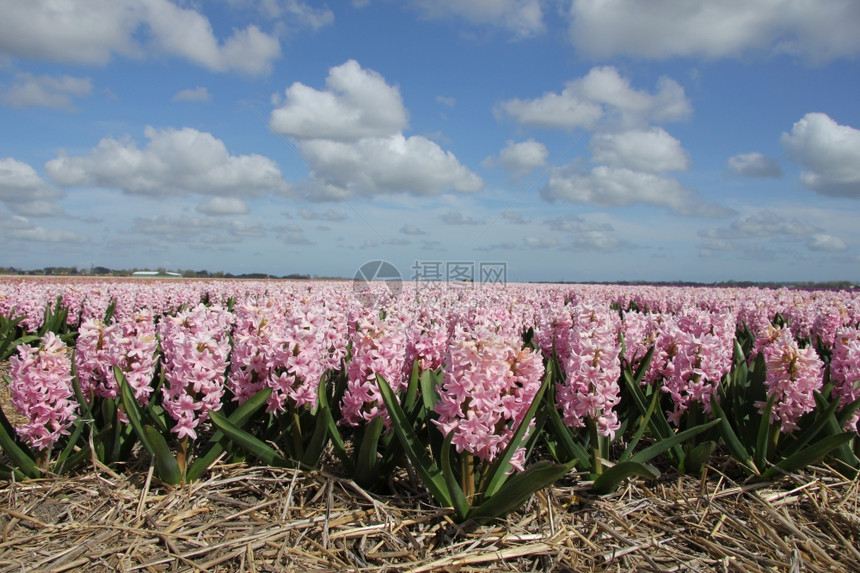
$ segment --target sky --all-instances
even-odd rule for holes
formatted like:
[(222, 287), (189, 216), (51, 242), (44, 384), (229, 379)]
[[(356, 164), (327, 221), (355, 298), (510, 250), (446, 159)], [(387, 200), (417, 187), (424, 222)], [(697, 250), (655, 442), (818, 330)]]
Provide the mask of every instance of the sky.
[(472, 269), (475, 281), (860, 281), (860, 3), (854, 0), (335, 0), (326, 3), (297, 0), (0, 0), (0, 265), (26, 269), (60, 266), (310, 274), (319, 277), (352, 277), (368, 261), (389, 261), (406, 280), (453, 280), (452, 273)]

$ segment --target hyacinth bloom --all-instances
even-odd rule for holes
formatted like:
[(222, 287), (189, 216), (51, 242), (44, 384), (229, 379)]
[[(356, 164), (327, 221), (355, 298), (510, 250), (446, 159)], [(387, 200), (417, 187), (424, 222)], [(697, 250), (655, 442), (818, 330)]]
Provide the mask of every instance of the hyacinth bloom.
[(232, 316), (225, 308), (218, 306), (207, 307), (201, 304), (191, 309), (183, 311), (174, 316), (165, 318), (159, 325), (158, 331), (162, 341), (165, 384), (162, 388), (164, 410), (177, 422), (172, 430), (180, 439), (186, 437), (196, 440), (197, 434), (195, 429), (201, 421), (208, 419), (208, 412), (221, 409), (221, 400), (225, 390), (224, 376), (229, 364), (230, 345), (229, 336)]
[(613, 439), (620, 426), (614, 407), (620, 400), (620, 388), (618, 382), (621, 373), (619, 357), (621, 347), (618, 339), (619, 319), (617, 314), (582, 306), (577, 308), (574, 323), (568, 335), (568, 357), (562, 365), (566, 379), (558, 385), (556, 397), (558, 404), (562, 409), (564, 421), (569, 427), (584, 427), (587, 419), (596, 422), (598, 434)]
[[(815, 406), (814, 392), (823, 386), (823, 363), (812, 347), (800, 349), (790, 331), (784, 327), (774, 341), (763, 349), (766, 362), (766, 378), (765, 383), (768, 399), (775, 398), (770, 418), (772, 423), (779, 422), (782, 433), (790, 433), (797, 429), (797, 422), (802, 415), (813, 410)], [(758, 403), (759, 411), (763, 411), (765, 403)]]
[[(541, 385), (544, 369), (541, 355), (503, 338), (496, 337), (489, 333), (471, 333), (458, 324), (446, 352), (444, 376), (435, 410), (440, 417), (435, 422), (444, 436), (453, 433), (452, 442), (458, 452), (467, 452), (486, 462), (491, 462), (507, 445), (526, 413)], [(511, 461), (513, 467), (522, 472), (526, 451), (520, 447)]]
[[(830, 375), (834, 385), (834, 395), (840, 397), (840, 407), (842, 408), (860, 398), (860, 329), (854, 328), (847, 328), (839, 331), (835, 338), (830, 366)], [(846, 429), (852, 429), (860, 433), (860, 412), (856, 412), (846, 424)]]
[(289, 407), (313, 406), (316, 402), (319, 382), (329, 361), (325, 351), (326, 337), (324, 333), (326, 325), (325, 316), (314, 306), (298, 307), (288, 311), (270, 301), (259, 307), (246, 300), (236, 311), (236, 324), (233, 335), (234, 341), (228, 384), (239, 402), (243, 402), (265, 386), (274, 389), (268, 400), (267, 412), (283, 412)]
[(657, 339), (654, 357), (646, 375), (646, 380), (650, 383), (662, 379), (661, 391), (669, 393), (673, 401), (673, 410), (666, 415), (676, 426), (680, 425), (681, 419), (693, 404), (698, 404), (707, 416), (711, 414), (711, 398), (717, 395), (719, 382), (731, 370), (735, 324), (735, 320), (730, 313), (715, 313), (698, 309), (689, 309), (675, 317), (668, 315), (661, 315), (660, 334)]
[(71, 378), (71, 363), (65, 343), (53, 333), (48, 333), (42, 338), (38, 348), (22, 345), (18, 347), (18, 356), (10, 357), (10, 402), (27, 421), (16, 428), (17, 433), (34, 449), (41, 452), (48, 452), (62, 435), (68, 435), (68, 429), (76, 415), (77, 405), (74, 400)]
[(407, 346), (407, 336), (402, 324), (398, 319), (390, 315), (384, 320), (368, 313), (357, 323), (350, 337), (352, 345), (352, 356), (347, 366), (347, 387), (341, 402), (342, 423), (355, 426), (378, 417), (384, 417), (387, 427), (390, 423), (376, 380), (376, 374), (382, 375), (394, 392), (398, 392), (406, 387), (408, 381), (405, 361)]
[(113, 370), (115, 366), (122, 370), (139, 403), (147, 404), (153, 389), (151, 384), (157, 364), (155, 355), (158, 343), (151, 311), (145, 309), (135, 312), (112, 324), (106, 325), (102, 322), (91, 318), (83, 321), (80, 327), (76, 347), (75, 360), (78, 378), (85, 396), (92, 395), (105, 398), (116, 398), (119, 392)]

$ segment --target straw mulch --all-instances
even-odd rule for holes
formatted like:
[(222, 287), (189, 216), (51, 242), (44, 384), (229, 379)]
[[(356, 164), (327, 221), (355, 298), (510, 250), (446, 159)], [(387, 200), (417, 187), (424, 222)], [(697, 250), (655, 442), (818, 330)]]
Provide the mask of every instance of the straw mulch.
[(667, 472), (655, 483), (634, 482), (611, 496), (590, 496), (587, 485), (573, 475), (533, 497), (524, 509), (492, 525), (460, 528), (404, 477), (393, 481), (387, 495), (367, 493), (349, 480), (318, 472), (238, 465), (217, 465), (203, 482), (167, 489), (148, 470), (115, 473), (101, 466), (79, 476), (3, 484), (0, 490), (0, 571), (318, 571), (476, 571), (856, 571), (860, 562), (860, 481), (845, 479), (826, 467), (811, 468), (802, 476), (788, 476), (774, 484), (743, 483), (728, 478), (731, 461), (720, 466), (709, 466), (701, 479)]

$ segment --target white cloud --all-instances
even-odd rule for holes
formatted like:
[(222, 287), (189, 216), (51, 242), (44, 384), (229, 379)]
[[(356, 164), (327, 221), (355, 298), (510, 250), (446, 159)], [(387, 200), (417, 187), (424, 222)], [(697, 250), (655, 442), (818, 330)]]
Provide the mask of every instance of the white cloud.
[(197, 211), (204, 214), (217, 216), (224, 215), (231, 215), (248, 214), (250, 210), (246, 202), (240, 198), (232, 197), (213, 197), (201, 203), (196, 207)]
[(519, 224), (524, 224), (528, 222), (521, 213), (514, 211), (508, 210), (504, 210), (500, 215), (502, 219), (510, 223)]
[(401, 234), (418, 236), (416, 235), (426, 235), (427, 233), (417, 226), (412, 224), (407, 224), (402, 227), (399, 231)]
[(700, 231), (700, 236), (717, 239), (733, 239), (751, 237), (757, 237), (795, 240), (806, 237), (818, 229), (795, 218), (787, 219), (769, 210), (765, 210), (760, 212), (746, 215), (737, 218), (729, 227), (710, 229)]
[(348, 217), (345, 214), (329, 209), (321, 213), (320, 212), (312, 211), (303, 208), (299, 210), (300, 217), (305, 220), (321, 220), (333, 222), (343, 221)]
[(63, 210), (53, 201), (64, 196), (64, 192), (50, 185), (43, 180), (30, 165), (11, 158), (2, 158), (0, 162), (0, 199), (9, 209), (18, 214), (30, 216), (43, 216), (59, 214)]
[(285, 19), (283, 23), (286, 26), (296, 23), (302, 26), (306, 26), (314, 30), (318, 30), (334, 23), (334, 14), (328, 7), (316, 8), (298, 0), (262, 0), (258, 2), (249, 0), (229, 0), (234, 4), (254, 4), (266, 17), (274, 19)]
[(432, 195), (451, 189), (460, 192), (476, 192), (483, 188), (483, 181), (460, 163), (452, 153), (444, 150), (437, 144), (421, 136), (406, 137), (399, 134), (384, 138), (366, 138), (353, 142), (347, 142), (319, 139), (301, 142), (301, 151), (317, 172), (325, 178), (326, 182), (338, 188), (344, 196), (359, 194), (368, 195), (405, 192), (417, 195)]
[(791, 134), (783, 133), (779, 142), (789, 151), (792, 158), (808, 169), (801, 174), (801, 180), (803, 184), (813, 190), (826, 195), (856, 198), (860, 198), (860, 130), (839, 124), (824, 113), (809, 113), (793, 125)]
[(759, 1), (739, 0), (680, 2), (671, 1), (643, 2), (636, 0), (574, 0), (571, 5), (570, 39), (583, 54), (595, 58), (607, 58), (620, 55), (649, 59), (660, 59), (678, 56), (716, 58), (735, 57), (752, 50), (796, 54), (813, 61), (823, 61), (860, 53), (860, 12), (854, 0), (763, 0)]
[(261, 237), (266, 236), (266, 232), (260, 225), (250, 222), (231, 220), (225, 221), (205, 216), (201, 217), (184, 215), (180, 216), (172, 216), (159, 215), (155, 216), (136, 218), (130, 230), (135, 233), (164, 242), (173, 243), (193, 243), (197, 245), (204, 245), (234, 243), (240, 242), (247, 237)]
[(541, 4), (539, 0), (413, 0), (413, 4), (422, 10), (427, 17), (438, 18), (449, 17), (462, 19), (472, 24), (493, 26), (508, 30), (518, 39), (532, 37), (543, 33), (545, 29)]
[(13, 85), (2, 93), (2, 99), (5, 104), (16, 108), (39, 107), (45, 107), (70, 111), (76, 110), (72, 102), (73, 97), (83, 97), (89, 95), (92, 91), (92, 81), (88, 78), (79, 78), (66, 75), (59, 77), (54, 77), (46, 75), (37, 76), (27, 73), (17, 73)]
[(207, 88), (202, 86), (197, 87), (192, 89), (191, 88), (182, 90), (173, 96), (172, 101), (204, 102), (211, 100), (211, 95)]
[(47, 228), (36, 225), (25, 217), (19, 216), (7, 217), (0, 213), (0, 227), (3, 231), (3, 236), (8, 239), (15, 239), (27, 242), (58, 243), (71, 243), (80, 244), (88, 242), (87, 237), (74, 232), (52, 226)]
[(303, 187), (311, 200), (329, 200), (359, 194), (368, 195), (405, 192), (417, 195), (437, 194), (452, 189), (458, 192), (474, 192), (483, 188), (483, 181), (460, 163), (454, 155), (426, 137), (420, 136), (406, 137), (401, 131), (407, 127), (408, 116), (398, 89), (388, 84), (379, 73), (363, 69), (354, 59), (331, 69), (326, 82), (328, 89), (322, 92), (297, 82), (287, 89), (284, 105), (272, 111), (271, 122), (273, 130), (296, 139), (303, 156), (310, 164), (313, 173)]
[(758, 178), (780, 178), (783, 174), (778, 162), (774, 159), (765, 156), (757, 151), (751, 153), (739, 154), (729, 158), (727, 164), (729, 169), (734, 173), (743, 177)]
[(140, 149), (129, 139), (103, 138), (89, 155), (73, 157), (63, 154), (47, 162), (45, 168), (50, 178), (60, 186), (91, 186), (119, 189), (131, 193), (138, 193), (156, 196), (189, 193), (220, 196), (250, 196), (268, 193), (289, 194), (290, 186), (283, 180), (280, 170), (271, 159), (258, 155), (231, 155), (222, 141), (210, 134), (190, 128), (158, 130), (149, 126), (143, 132), (149, 141), (144, 149)]
[(592, 160), (612, 167), (627, 168), (636, 171), (650, 172), (683, 171), (689, 167), (689, 158), (678, 140), (659, 127), (653, 127), (646, 131), (638, 130), (616, 133), (596, 134), (591, 140)]
[[(147, 50), (183, 58), (214, 71), (233, 71), (250, 75), (268, 73), (274, 60), (280, 56), (280, 43), (276, 37), (265, 33), (253, 25), (235, 30), (231, 36), (222, 41), (215, 37), (211, 24), (206, 16), (192, 9), (179, 6), (166, 0), (93, 0), (86, 2), (39, 0), (24, 2), (6, 0), (2, 2), (3, 18), (0, 22), (0, 55), (40, 60), (89, 64), (106, 64), (115, 55), (139, 57)], [(137, 40), (140, 36), (148, 39), (146, 47), (142, 49)]]
[(270, 121), (272, 129), (279, 133), (301, 139), (329, 139), (346, 141), (369, 137), (381, 137), (397, 134), (408, 125), (408, 117), (398, 88), (387, 84), (382, 76), (371, 70), (365, 70), (354, 60), (350, 60), (342, 65), (332, 68), (326, 81), (329, 90), (320, 91), (297, 82), (286, 89), (284, 105), (272, 111)]
[(820, 233), (816, 233), (811, 236), (807, 242), (807, 246), (810, 250), (817, 251), (838, 252), (847, 250), (847, 246), (845, 242), (838, 238), (828, 234)]
[(584, 174), (569, 168), (553, 168), (547, 185), (540, 191), (543, 198), (550, 201), (559, 199), (575, 203), (584, 203), (604, 207), (615, 207), (636, 204), (648, 204), (666, 207), (677, 214), (706, 217), (723, 217), (734, 213), (721, 206), (704, 203), (691, 191), (680, 184), (677, 180), (650, 173), (641, 172), (623, 168), (614, 168), (601, 165)]
[(498, 157), (488, 157), (481, 164), (488, 168), (499, 165), (516, 176), (523, 176), (540, 167), (546, 166), (549, 153), (545, 145), (532, 139), (517, 143), (508, 139), (506, 147), (501, 150)]
[(621, 76), (615, 67), (609, 66), (592, 68), (586, 76), (567, 83), (561, 93), (549, 92), (538, 98), (528, 100), (514, 99), (503, 102), (496, 107), (496, 114), (505, 113), (522, 125), (555, 129), (594, 128), (601, 122), (610, 126), (625, 129), (643, 126), (651, 122), (661, 123), (686, 119), (692, 114), (692, 108), (681, 85), (666, 76), (658, 81), (657, 90), (654, 94), (632, 88), (628, 79)]
[(524, 243), (527, 248), (537, 250), (542, 249), (546, 249), (558, 246), (558, 241), (555, 237), (539, 238), (528, 236), (524, 238)]
[(483, 221), (474, 218), (470, 216), (464, 216), (460, 211), (449, 211), (440, 216), (440, 219), (445, 223), (451, 225), (478, 225), (483, 224)]
[(456, 104), (456, 99), (452, 97), (448, 97), (439, 95), (441, 96), (436, 96), (435, 101), (445, 106), (450, 108), (454, 108)]

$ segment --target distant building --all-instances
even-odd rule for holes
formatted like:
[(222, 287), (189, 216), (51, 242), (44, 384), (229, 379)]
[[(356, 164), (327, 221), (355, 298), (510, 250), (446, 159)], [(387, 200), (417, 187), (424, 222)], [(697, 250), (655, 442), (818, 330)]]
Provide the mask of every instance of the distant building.
[(165, 271), (167, 272), (153, 271), (137, 271), (132, 273), (132, 277), (145, 278), (181, 278), (182, 275), (180, 273)]

